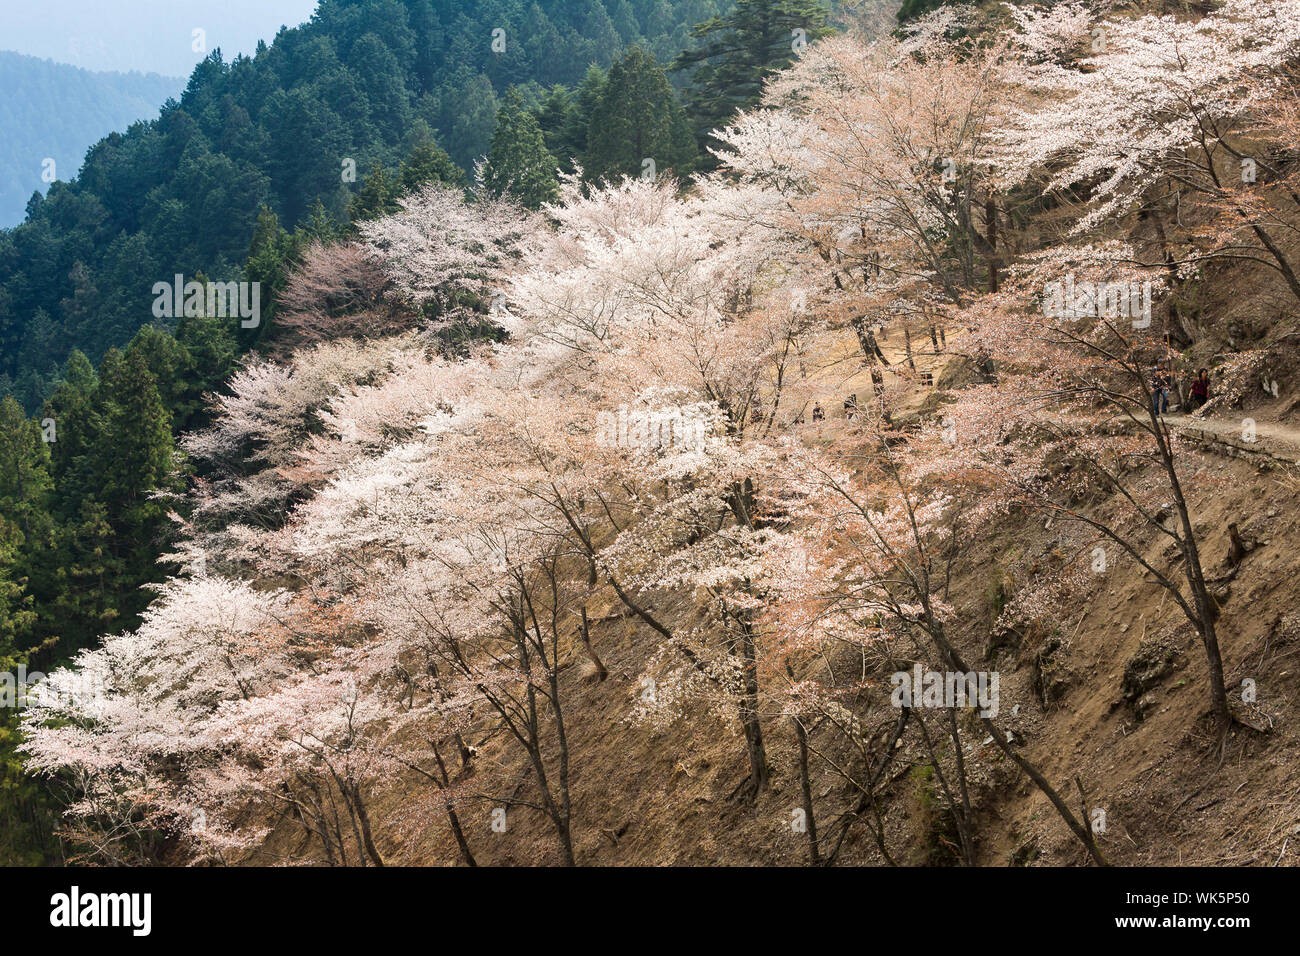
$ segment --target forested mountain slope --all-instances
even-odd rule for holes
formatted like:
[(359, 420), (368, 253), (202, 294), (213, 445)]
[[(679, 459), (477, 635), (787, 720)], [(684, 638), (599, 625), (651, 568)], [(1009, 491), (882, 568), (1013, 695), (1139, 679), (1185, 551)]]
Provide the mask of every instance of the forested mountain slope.
[(72, 179), (89, 147), (103, 136), (156, 115), (163, 101), (180, 94), (184, 81), (154, 74), (93, 72), (0, 49), (0, 89), (6, 92), (0, 103), (0, 229), (15, 226), (25, 218), (27, 204), (34, 192), (44, 192), (54, 178)]
[(330, 218), (346, 223), (350, 202), (375, 162), (392, 169), (432, 137), (466, 170), (490, 148), (502, 95), (515, 84), (535, 100), (556, 86), (578, 87), (591, 65), (607, 69), (628, 44), (642, 43), (664, 66), (690, 42), (689, 30), (723, 9), (715, 0), (539, 0), (324, 0), (309, 24), (283, 31), (273, 44), (260, 46), (254, 56), (224, 62), (218, 50), (196, 68), (179, 100), (166, 103), (159, 118), (110, 135), (92, 148), (74, 182), (75, 160), (59, 167), (62, 178), (21, 227), (0, 235), (0, 392), (12, 390), (30, 411), (48, 396), (70, 351), (80, 349), (95, 363), (111, 345), (123, 345), (152, 318), (153, 284), (179, 274), (229, 282), (244, 279), (260, 209), (267, 208), (291, 231), (319, 199)]
[[(138, 628), (160, 582), (184, 562), (172, 551), (196, 515), (186, 486), (219, 480), (219, 463), (191, 450), (179, 437), (207, 427), (239, 370), (344, 336), (376, 339), (418, 331), (447, 355), (460, 355), (506, 335), (492, 316), (504, 302), (465, 275), (444, 294), (413, 303), (355, 241), (361, 229), (390, 218), (431, 186), (445, 185), (447, 227), (458, 220), (472, 178), (476, 210), (498, 210), (499, 235), (468, 231), (479, 242), (473, 275), (489, 275), (514, 236), (515, 202), (529, 214), (561, 195), (558, 174), (592, 184), (624, 176), (683, 176), (710, 161), (698, 150), (699, 119), (682, 104), (675, 83), (726, 93), (718, 77), (750, 76), (734, 106), (753, 106), (764, 77), (789, 65), (806, 42), (826, 33), (826, 12), (809, 0), (746, 0), (692, 28), (692, 45), (728, 39), (723, 53), (683, 64), (659, 62), (654, 36), (616, 51), (607, 70), (585, 59), (595, 50), (586, 34), (561, 30), (581, 81), (573, 88), (528, 81), (497, 92), (488, 73), (474, 74), (490, 103), (485, 154), (472, 176), (448, 157), (426, 117), (436, 106), (454, 120), (473, 114), (473, 99), (427, 92), (466, 66), (442, 33), (399, 29), (428, 4), (327, 3), (311, 26), (285, 32), (255, 57), (226, 66), (216, 54), (197, 71), (181, 103), (170, 103), (158, 123), (140, 124), (95, 146), (82, 178), (56, 187), (25, 225), (0, 235), (0, 325), (9, 337), (0, 356), (13, 373), (17, 396), (0, 400), (0, 678), (48, 670), (97, 645), (102, 635)], [(18, 711), (8, 704), (0, 721), (0, 859), (62, 860), (52, 809), (61, 781), (24, 778), (16, 748)], [(326, 194), (300, 195), (297, 173), (319, 157), (302, 149), (304, 129), (401, 158), (365, 163), (362, 149), (338, 162)], [(417, 79), (415, 65), (366, 72), (376, 96), (361, 91), (359, 60), (343, 67), (340, 58), (385, 46), (378, 36), (435, 50), (432, 79)], [(496, 26), (482, 32), (494, 70), (521, 36)], [(713, 6), (657, 4), (646, 13), (650, 24), (708, 14)], [(519, 9), (461, 3), (436, 8), (496, 20)], [(378, 132), (373, 108), (387, 92), (395, 140)], [(606, 21), (593, 11), (579, 26), (599, 39)], [(306, 212), (291, 230), (281, 222), (288, 203)], [(232, 296), (240, 315), (208, 298), (218, 290)], [(283, 133), (276, 124), (291, 114), (310, 123)], [(271, 496), (260, 507), (284, 509), (295, 501)], [(405, 232), (391, 238), (399, 244), (422, 239)], [(311, 408), (304, 427), (322, 427)], [(535, 27), (542, 7), (528, 8)], [(434, 277), (450, 266), (431, 262)]]
[[(1228, 0), (1209, 12), (1142, 13), (1074, 3), (941, 9), (890, 35), (853, 30), (813, 42), (764, 85), (763, 101), (712, 134), (729, 150), (694, 176), (561, 177), (549, 199), (428, 180), (346, 232), (308, 243), (283, 285), (277, 346), (246, 357), (179, 440), (198, 476), (168, 498), (178, 513), (167, 578), (135, 626), (109, 634), (40, 686), (24, 717), (26, 770), (66, 788), (69, 841), (87, 859), (120, 863), (812, 863), (932, 864), (1295, 863), (1297, 614), (1296, 334), (1300, 334), (1300, 0)], [(545, 133), (520, 96), (502, 112), (512, 131), (489, 166), (516, 169)], [(33, 422), (11, 443), (34, 488), (45, 464)], [(149, 352), (109, 363), (105, 380), (123, 402)], [(0, 594), (21, 608), (21, 585)]]

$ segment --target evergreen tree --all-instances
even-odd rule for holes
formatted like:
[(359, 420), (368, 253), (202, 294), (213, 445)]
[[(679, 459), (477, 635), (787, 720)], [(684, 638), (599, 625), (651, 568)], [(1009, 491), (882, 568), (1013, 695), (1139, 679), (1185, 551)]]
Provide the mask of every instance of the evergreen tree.
[(543, 98), (535, 114), (542, 130), (547, 149), (559, 162), (559, 167), (566, 172), (573, 172), (575, 164), (581, 160), (587, 148), (592, 114), (602, 94), (606, 81), (606, 74), (599, 66), (591, 64), (578, 87), (573, 89), (560, 85), (553, 86)]
[(181, 344), (169, 332), (152, 325), (146, 325), (139, 330), (126, 350), (126, 356), (138, 355), (155, 382), (163, 406), (170, 411), (169, 429), (180, 431), (189, 415), (194, 411), (191, 374), (193, 370), (191, 359)]
[(175, 477), (174, 449), (169, 416), (141, 351), (129, 351), (125, 356), (115, 350), (110, 351), (101, 367), (96, 413), (99, 428), (93, 453), (102, 477), (101, 496), (113, 524), (124, 529), (143, 530), (162, 514), (163, 506), (149, 496), (155, 491), (169, 488)]
[(59, 637), (59, 646), (65, 658), (80, 648), (92, 646), (99, 637), (117, 627), (122, 616), (120, 608), (125, 592), (132, 582), (126, 574), (127, 562), (114, 553), (114, 530), (109, 523), (105, 506), (93, 497), (86, 497), (75, 503), (74, 515), (60, 527), (53, 600), (41, 604), (41, 618), (53, 621), (53, 630)]
[(494, 88), (485, 75), (472, 73), (467, 68), (449, 78), (441, 89), (438, 127), (444, 145), (457, 164), (466, 169), (471, 169), (490, 147), (499, 104)]
[(13, 397), (7, 396), (0, 400), (0, 516), (17, 530), (20, 547), (25, 553), (38, 545), (49, 532), (52, 487), (49, 447), (43, 439), (40, 424), (29, 418)]
[(691, 70), (686, 109), (693, 125), (704, 165), (715, 165), (707, 149), (717, 145), (708, 132), (725, 125), (737, 110), (752, 108), (760, 101), (763, 83), (768, 76), (790, 65), (801, 43), (809, 43), (832, 32), (827, 25), (828, 11), (822, 0), (737, 0), (730, 12), (696, 25), (691, 36), (702, 42), (695, 48), (682, 52), (672, 64), (672, 70)]
[(34, 606), (40, 599), (53, 597), (55, 525), (52, 517), (53, 489), (49, 448), (39, 423), (27, 417), (24, 411), (12, 397), (7, 396), (0, 401), (0, 649), (8, 640), (19, 651), (30, 650), (42, 636)]
[[(111, 349), (100, 368), (100, 386), (96, 398), (95, 422), (98, 427), (92, 453), (101, 486), (96, 497), (103, 505), (103, 515), (112, 531), (107, 571), (117, 578), (111, 583), (122, 616), (130, 622), (148, 603), (148, 595), (141, 592), (141, 585), (157, 579), (162, 574), (155, 561), (172, 526), (167, 516), (170, 506), (156, 497), (157, 492), (178, 490), (178, 478), (170, 423), (153, 378), (139, 352), (125, 356)], [(92, 509), (91, 520), (99, 516)]]
[(241, 329), (234, 333), (241, 346), (247, 347), (260, 338), (273, 322), (275, 306), (288, 274), (295, 251), (292, 237), (280, 226), (278, 216), (265, 206), (261, 211), (251, 244), (245, 270), (248, 281), (260, 283), (262, 302), (262, 320), (260, 328), (248, 330)]
[[(22, 761), (16, 749), (22, 738), (19, 731), (20, 711), (15, 707), (0, 708), (0, 865), (39, 865), (57, 855), (57, 840), (54, 835), (58, 812), (54, 800), (42, 783), (24, 775)], [(25, 593), (24, 583), (17, 575), (20, 533), (0, 514), (0, 672), (17, 675), (20, 667), (29, 664), (31, 655), (22, 649), (33, 645), (32, 634), (38, 619), (31, 596)]]
[(397, 198), (399, 186), (379, 162), (373, 163), (349, 209), (350, 219), (355, 223), (380, 218), (398, 210)]
[(338, 241), (345, 237), (346, 233), (326, 208), (322, 200), (318, 198), (311, 207), (307, 220), (294, 230), (294, 247), (301, 248), (312, 240), (328, 243)]
[[(21, 554), (22, 536), (18, 528), (5, 517), (0, 514), (0, 673), (13, 673), (18, 664), (26, 663), (27, 656), (20, 648), (31, 647), (30, 635), (37, 621), (37, 614), (33, 607), (33, 599), (26, 593), (25, 580), (21, 575)], [(5, 733), (0, 723), (0, 739)]]
[(585, 172), (590, 179), (616, 180), (623, 176), (643, 175), (647, 170), (684, 172), (696, 153), (689, 126), (664, 73), (652, 55), (637, 45), (628, 50), (611, 68), (589, 122), (588, 146), (585, 157)]
[(238, 360), (238, 347), (232, 325), (226, 319), (206, 317), (184, 317), (177, 323), (176, 340), (184, 351), (187, 362), (185, 376), (187, 386), (180, 396), (181, 407), (171, 409), (177, 435), (200, 426), (205, 419), (206, 411), (204, 395), (219, 389), (234, 371)]
[(521, 93), (512, 87), (497, 115), (497, 126), (483, 171), (484, 186), (495, 195), (509, 193), (526, 206), (536, 208), (558, 196), (558, 183), (555, 175), (556, 161), (546, 148), (542, 132), (535, 116), (526, 106)]
[(454, 163), (449, 156), (434, 140), (431, 133), (419, 140), (402, 165), (398, 178), (399, 195), (408, 195), (428, 183), (434, 182), (452, 185), (464, 184), (464, 174)]
[(548, 152), (558, 160), (561, 169), (570, 170), (572, 159), (580, 155), (585, 146), (585, 137), (579, 142), (570, 142), (567, 135), (573, 121), (576, 108), (573, 93), (563, 85), (555, 85), (547, 91), (535, 113)]
[(81, 495), (93, 493), (93, 487), (79, 488), (75, 487), (75, 466), (88, 454), (93, 438), (93, 410), (98, 381), (94, 368), (83, 352), (74, 350), (65, 364), (60, 383), (43, 408), (42, 420), (52, 422), (55, 440), (50, 445), (53, 480), (57, 491), (55, 511), (63, 519), (79, 511)]

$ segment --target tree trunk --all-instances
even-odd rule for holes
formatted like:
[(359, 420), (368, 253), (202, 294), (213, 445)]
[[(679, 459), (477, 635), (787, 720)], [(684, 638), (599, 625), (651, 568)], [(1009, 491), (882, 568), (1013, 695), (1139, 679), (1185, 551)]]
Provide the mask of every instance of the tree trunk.
[[(1059, 794), (1034, 766), (1013, 750), (1003, 734), (991, 717), (979, 715), (979, 719), (988, 731), (1001, 751), (1024, 772), (1028, 775), (1038, 788), (1051, 802), (1065, 823), (1081, 842), (1092, 859), (1100, 866), (1109, 866), (1096, 843), (1086, 821), (1078, 822)], [(931, 618), (927, 629), (950, 665), (956, 672), (967, 673), (971, 672), (954, 646), (947, 640), (942, 624), (935, 620), (927, 609), (927, 616)]]
[(810, 865), (821, 865), (809, 771), (807, 732), (800, 717), (795, 717), (793, 721), (799, 746), (799, 773), (809, 852)]
[(998, 232), (997, 210), (994, 196), (991, 192), (985, 201), (984, 212), (986, 224), (987, 240), (989, 248), (988, 263), (988, 292), (993, 293), (999, 292), (999, 271), (1000, 261), (997, 254)]
[(1184, 572), (1193, 596), (1198, 620), (1194, 621), (1201, 637), (1207, 660), (1210, 682), (1210, 697), (1217, 730), (1222, 740), (1226, 736), (1232, 720), (1228, 705), (1222, 659), (1217, 637), (1214, 600), (1208, 591), (1188, 507), (1182, 490), (1164, 428), (1152, 409), (1148, 411), (1150, 416), (1182, 531), (1181, 549), (1184, 557)]
[(768, 785), (770, 773), (766, 758), (764, 741), (758, 713), (758, 685), (756, 659), (757, 652), (752, 629), (747, 620), (742, 627), (743, 696), (740, 711), (740, 716), (746, 739), (750, 766), (751, 799), (756, 800), (760, 792)]
[(358, 787), (354, 784), (352, 788), (351, 800), (356, 812), (360, 826), (363, 844), (365, 849), (377, 867), (383, 867), (385, 864), (373, 841), (370, 820)]
[(581, 623), (580, 634), (585, 650), (597, 669), (598, 680), (603, 682), (608, 676), (607, 669), (595, 651), (590, 639), (587, 609), (584, 605), (581, 609)]

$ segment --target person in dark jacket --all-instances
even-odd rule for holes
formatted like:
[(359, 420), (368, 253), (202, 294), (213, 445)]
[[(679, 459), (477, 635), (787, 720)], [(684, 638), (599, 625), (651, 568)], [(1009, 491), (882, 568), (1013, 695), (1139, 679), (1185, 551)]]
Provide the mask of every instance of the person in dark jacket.
[(1169, 391), (1171, 380), (1168, 372), (1162, 366), (1156, 366), (1152, 371), (1152, 376), (1150, 381), (1152, 408), (1154, 415), (1160, 416), (1168, 412), (1169, 396)]

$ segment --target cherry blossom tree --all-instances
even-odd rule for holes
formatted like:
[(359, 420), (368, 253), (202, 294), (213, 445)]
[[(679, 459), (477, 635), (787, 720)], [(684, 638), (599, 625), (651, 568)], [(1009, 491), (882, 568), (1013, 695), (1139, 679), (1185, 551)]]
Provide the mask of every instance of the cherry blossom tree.
[[(1184, 276), (1211, 259), (1245, 259), (1261, 263), (1280, 275), (1293, 295), (1300, 299), (1300, 280), (1286, 246), (1292, 241), (1298, 197), (1293, 175), (1257, 151), (1262, 117), (1276, 112), (1277, 96), (1293, 76), (1300, 37), (1300, 4), (1287, 0), (1259, 3), (1228, 0), (1203, 18), (1183, 20), (1171, 14), (1105, 18), (1091, 27), (1093, 41), (1083, 57), (1065, 38), (1080, 40), (1082, 7), (1075, 5), (1038, 12), (1018, 11), (1024, 52), (1005, 72), (1007, 83), (1019, 90), (1018, 105), (1000, 125), (995, 159), (1001, 181), (1008, 186), (1043, 178), (1043, 191), (1062, 198), (1080, 189), (1089, 203), (1072, 228), (1082, 234), (1136, 210), (1156, 218), (1163, 248), (1160, 259)], [(1200, 202), (1210, 214), (1174, 244), (1169, 211), (1184, 199)]]
[(393, 284), (366, 250), (349, 243), (325, 244), (313, 241), (304, 252), (301, 263), (293, 270), (280, 294), (276, 316), (275, 345), (279, 353), (322, 340), (350, 337), (371, 339), (396, 335), (412, 327), (415, 321), (391, 293)]
[(519, 256), (538, 219), (508, 197), (495, 197), (478, 185), (467, 200), (465, 191), (431, 182), (414, 195), (400, 200), (401, 212), (362, 224), (360, 231), (363, 244), (376, 257), (402, 297), (417, 306), (430, 308), (443, 323), (450, 323), (470, 312), (484, 312), (484, 305), (498, 307), (497, 292), (504, 276)]
[[(1212, 711), (1221, 736), (1231, 722), (1216, 627), (1218, 607), (1210, 591), (1194, 515), (1184, 490), (1198, 463), (1162, 417), (1153, 398), (1153, 365), (1173, 356), (1146, 312), (1133, 309), (1141, 282), (1158, 290), (1160, 279), (1132, 265), (1131, 250), (1121, 245), (1054, 248), (1024, 263), (1003, 293), (974, 302), (964, 317), (980, 345), (1012, 372), (993, 385), (961, 390), (943, 413), (952, 452), (968, 468), (984, 468), (994, 485), (1024, 505), (1080, 523), (1133, 560), (1166, 591), (1199, 634), (1206, 653)], [(1170, 542), (1182, 567), (1177, 572), (1160, 566), (1145, 554), (1144, 533)], [(1080, 505), (1090, 490), (1106, 493), (1118, 506), (1113, 515)], [(1058, 301), (1066, 288), (1074, 289), (1067, 301)], [(949, 458), (939, 448), (935, 463)]]
[[(843, 704), (847, 692), (862, 692), (866, 685), (836, 686), (835, 660), (864, 675), (898, 658), (910, 647), (917, 660), (935, 661), (956, 674), (972, 673), (952, 632), (960, 629), (962, 615), (946, 599), (946, 569), (951, 561), (952, 511), (963, 502), (954, 492), (955, 472), (938, 481), (928, 441), (909, 439), (888, 427), (878, 415), (858, 435), (832, 451), (793, 448), (775, 480), (786, 509), (800, 519), (765, 555), (774, 597), (764, 616), (779, 657), (807, 668), (810, 658), (830, 662), (823, 675), (796, 681), (790, 668), (789, 707), (794, 714), (816, 714), (847, 741), (864, 768), (859, 772), (832, 763), (862, 797), (844, 821), (871, 809), (878, 816), (875, 788), (910, 719), (915, 724), (956, 825), (964, 861), (974, 863), (974, 817), (968, 783), (967, 752), (955, 710), (949, 707), (944, 735), (951, 737), (951, 757), (943, 761), (919, 701), (906, 706), (891, 729), (888, 723), (865, 741), (860, 719)], [(1034, 782), (1096, 863), (1106, 865), (1086, 821), (1077, 817), (1039, 769), (1021, 753), (991, 711), (976, 711), (979, 722), (999, 751)], [(873, 833), (884, 858), (890, 859), (880, 824)], [(988, 511), (969, 516), (975, 525), (988, 519)], [(886, 748), (872, 754), (871, 741)]]
[[(31, 766), (75, 787), (68, 818), (98, 860), (146, 859), (173, 838), (197, 861), (265, 860), (279, 828), (300, 836), (297, 860), (336, 865), (390, 865), (405, 837), (445, 826), (467, 866), (485, 854), (472, 829), (477, 807), (537, 813), (561, 863), (580, 862), (581, 810), (573, 799), (585, 756), (571, 745), (573, 661), (595, 680), (625, 677), (623, 660), (608, 660), (593, 610), (616, 603), (650, 639), (625, 716), (667, 730), (685, 716), (717, 718), (737, 735), (737, 795), (757, 803), (772, 779), (773, 735), (790, 731), (810, 863), (833, 864), (861, 821), (884, 861), (897, 862), (884, 793), (904, 759), (930, 772), (956, 860), (978, 863), (978, 787), (996, 760), (1029, 777), (1094, 863), (1106, 862), (1084, 815), (1081, 819), (997, 714), (882, 704), (881, 682), (903, 662), (967, 674), (980, 608), (963, 606), (952, 585), (982, 537), (1029, 513), (1061, 519), (1071, 559), (1018, 570), (1021, 586), (998, 623), (1048, 620), (1096, 587), (1078, 562), (1098, 542), (1141, 568), (1201, 635), (1218, 729), (1230, 722), (1211, 588), (1187, 488), (1199, 463), (1152, 404), (1151, 364), (1177, 357), (1155, 304), (1209, 258), (1265, 261), (1300, 295), (1287, 253), (1295, 196), (1293, 79), (1298, 0), (1228, 1), (1204, 18), (1105, 18), (1082, 6), (939, 11), (897, 34), (872, 40), (854, 31), (812, 46), (720, 138), (722, 169), (684, 184), (660, 178), (585, 185), (576, 172), (537, 214), (483, 193), (431, 184), (361, 230), (357, 244), (310, 247), (281, 301), (282, 348), (247, 360), (210, 404), (210, 424), (182, 441), (203, 472), (177, 510), (180, 573), (161, 586), (139, 629), (110, 637), (52, 676), (25, 720)], [(901, 323), (910, 360), (913, 328), (928, 328), (935, 353), (950, 347), (999, 363), (997, 381), (947, 389), (898, 417), (914, 378), (905, 370), (851, 421), (802, 426), (808, 406), (825, 398), (821, 364), (884, 365), (878, 333)], [(840, 777), (852, 794), (831, 817), (812, 784), (817, 767)], [(1174, 190), (1200, 203), (1187, 229), (1161, 211)], [(974, 16), (1001, 17), (1013, 34), (973, 35)], [(1248, 158), (1263, 175), (1239, 186), (1228, 174)], [(1155, 262), (1143, 262), (1149, 220), (1163, 244)], [(406, 800), (398, 811), (376, 798), (399, 785)]]

